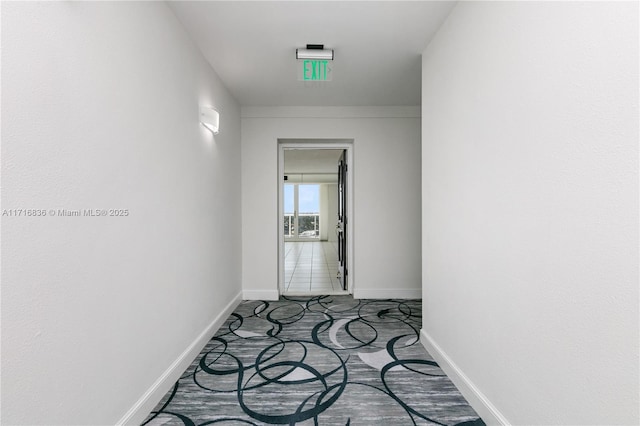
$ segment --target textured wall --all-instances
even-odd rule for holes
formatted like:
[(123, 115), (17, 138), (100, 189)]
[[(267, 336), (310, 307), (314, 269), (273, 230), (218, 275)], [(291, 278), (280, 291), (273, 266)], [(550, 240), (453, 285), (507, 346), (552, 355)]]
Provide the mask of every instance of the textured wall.
[(423, 55), (423, 262), (424, 332), (510, 423), (517, 424), (638, 424), (638, 57), (638, 2), (461, 2), (457, 6)]
[[(228, 178), (240, 169), (239, 108), (164, 3), (8, 2), (2, 4), (2, 209), (129, 209), (126, 217), (2, 217), (2, 424), (115, 424), (240, 291), (240, 180)], [(221, 132), (214, 137), (198, 123), (198, 104), (212, 104), (221, 112)]]

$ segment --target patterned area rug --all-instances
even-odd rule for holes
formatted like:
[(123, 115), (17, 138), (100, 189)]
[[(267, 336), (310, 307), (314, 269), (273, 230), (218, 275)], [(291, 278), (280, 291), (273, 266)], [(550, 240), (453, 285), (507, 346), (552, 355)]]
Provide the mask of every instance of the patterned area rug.
[(355, 300), (350, 296), (320, 296), (316, 297), (283, 297), (278, 302), (246, 301), (240, 305), (144, 422), (146, 426), (171, 425), (252, 425), (275, 424), (306, 425), (485, 425), (479, 417), (418, 341), (421, 324), (421, 300)]

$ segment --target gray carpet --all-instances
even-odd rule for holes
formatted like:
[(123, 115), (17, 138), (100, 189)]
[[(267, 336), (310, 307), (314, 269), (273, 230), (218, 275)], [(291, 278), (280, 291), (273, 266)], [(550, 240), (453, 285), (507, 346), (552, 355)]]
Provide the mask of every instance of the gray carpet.
[(355, 300), (350, 296), (320, 296), (316, 297), (285, 297), (276, 302), (248, 301), (240, 305), (144, 422), (146, 426), (171, 425), (252, 425), (275, 424), (304, 425), (485, 425), (479, 417), (418, 341), (421, 324), (421, 300)]

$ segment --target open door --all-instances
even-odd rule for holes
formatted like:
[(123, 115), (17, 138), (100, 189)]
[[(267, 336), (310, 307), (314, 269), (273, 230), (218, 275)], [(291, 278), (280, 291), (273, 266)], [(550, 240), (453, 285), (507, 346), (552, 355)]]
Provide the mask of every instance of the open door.
[(338, 239), (338, 278), (343, 290), (347, 290), (348, 277), (347, 258), (347, 176), (346, 150), (343, 150), (338, 166), (338, 220), (336, 228)]

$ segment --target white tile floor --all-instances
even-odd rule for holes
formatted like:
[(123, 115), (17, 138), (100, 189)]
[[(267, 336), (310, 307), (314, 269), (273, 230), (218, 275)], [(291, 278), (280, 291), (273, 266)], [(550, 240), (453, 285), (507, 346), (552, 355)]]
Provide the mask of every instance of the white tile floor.
[(284, 284), (286, 293), (300, 294), (305, 292), (331, 294), (344, 293), (337, 278), (338, 267), (337, 244), (333, 242), (317, 241), (285, 242)]

